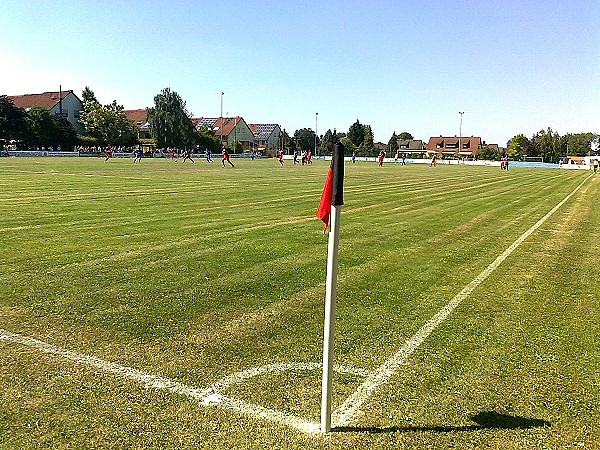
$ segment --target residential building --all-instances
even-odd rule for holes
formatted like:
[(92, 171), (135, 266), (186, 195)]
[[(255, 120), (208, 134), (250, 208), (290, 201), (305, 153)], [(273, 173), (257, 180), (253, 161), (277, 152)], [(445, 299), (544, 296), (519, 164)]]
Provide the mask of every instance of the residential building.
[(138, 109), (134, 110), (124, 110), (123, 112), (127, 118), (133, 121), (137, 125), (138, 129), (138, 140), (145, 140), (151, 139), (150, 129), (147, 117), (148, 117), (147, 110), (145, 109)]
[(83, 103), (75, 93), (71, 90), (60, 91), (56, 92), (46, 92), (39, 94), (29, 94), (13, 96), (8, 96), (13, 102), (16, 107), (25, 109), (26, 111), (34, 107), (39, 107), (47, 109), (51, 114), (62, 115), (71, 123), (79, 134), (83, 134), (85, 130), (84, 126), (79, 121), (79, 116), (83, 108)]
[(254, 148), (259, 151), (270, 149), (279, 149), (282, 132), (281, 127), (277, 124), (248, 124), (254, 136)]
[(480, 137), (468, 136), (457, 137), (459, 136), (447, 137), (440, 136), (438, 137), (431, 137), (425, 147), (428, 153), (435, 153), (440, 154), (443, 156), (451, 156), (463, 158), (474, 158), (478, 149), (482, 147), (482, 141)]
[(397, 141), (399, 148), (400, 153), (408, 153), (406, 154), (417, 153), (424, 154), (426, 151), (422, 140), (417, 140), (413, 139), (409, 140), (402, 140), (398, 139)]
[(207, 126), (214, 131), (216, 137), (220, 139), (223, 145), (230, 145), (239, 142), (249, 147), (253, 145), (254, 139), (254, 135), (245, 121), (242, 117), (237, 116), (230, 118), (194, 118), (192, 121), (197, 129)]

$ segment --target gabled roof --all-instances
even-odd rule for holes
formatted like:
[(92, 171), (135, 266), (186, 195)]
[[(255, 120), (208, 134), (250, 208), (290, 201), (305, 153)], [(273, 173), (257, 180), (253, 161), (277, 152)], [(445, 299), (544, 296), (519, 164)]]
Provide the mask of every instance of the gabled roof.
[(217, 136), (228, 136), (235, 129), (236, 125), (242, 122), (247, 126), (245, 120), (239, 116), (234, 117), (226, 118), (193, 118), (192, 123), (198, 128), (203, 126), (207, 126), (212, 129)]
[(75, 95), (72, 90), (62, 91), (62, 95), (59, 99), (60, 92), (46, 92), (39, 94), (29, 94), (13, 96), (8, 96), (14, 103), (15, 107), (19, 108), (28, 109), (34, 107), (42, 107), (49, 110), (59, 103), (59, 100), (64, 99), (67, 95), (71, 94)]
[(248, 124), (248, 126), (252, 132), (255, 138), (261, 140), (265, 140), (269, 138), (275, 129), (280, 126), (277, 124)]
[[(448, 137), (441, 136), (437, 137), (431, 137), (425, 147), (429, 151), (451, 153), (463, 153), (474, 154), (481, 145), (481, 138), (472, 136), (461, 136), (463, 137), (454, 136)], [(462, 148), (458, 148), (462, 146)]]
[(423, 142), (422, 140), (416, 140), (412, 139), (410, 140), (398, 140), (399, 150), (409, 150), (421, 151), (424, 149)]
[(127, 118), (138, 124), (138, 126), (142, 125), (147, 122), (147, 118), (148, 114), (146, 109), (136, 109), (134, 110), (123, 110), (123, 112)]

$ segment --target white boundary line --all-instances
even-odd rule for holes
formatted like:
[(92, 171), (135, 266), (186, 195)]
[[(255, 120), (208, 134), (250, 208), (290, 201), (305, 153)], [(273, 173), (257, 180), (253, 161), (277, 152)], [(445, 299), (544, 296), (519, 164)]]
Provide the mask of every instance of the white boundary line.
[[(62, 348), (30, 337), (0, 329), (0, 341), (16, 343), (36, 349), (49, 354), (58, 356), (78, 364), (94, 367), (108, 373), (140, 383), (148, 388), (168, 391), (172, 393), (185, 396), (196, 400), (203, 407), (214, 406), (236, 412), (240, 414), (273, 422), (308, 433), (317, 433), (320, 429), (320, 425), (289, 413), (268, 408), (252, 403), (230, 397), (222, 393), (230, 386), (241, 383), (250, 378), (270, 373), (290, 371), (305, 371), (318, 370), (322, 368), (322, 363), (302, 363), (272, 364), (236, 373), (225, 377), (204, 389), (184, 384), (168, 378), (159, 376), (98, 358)], [(368, 371), (345, 366), (334, 366), (334, 370), (340, 373), (352, 374), (363, 378), (369, 375)]]
[(337, 427), (345, 426), (357, 419), (361, 412), (361, 407), (378, 388), (392, 377), (401, 365), (452, 312), (471, 292), (478, 286), (526, 239), (535, 231), (580, 189), (583, 185), (592, 175), (590, 175), (559, 203), (514, 242), (476, 277), (426, 323), (391, 357), (384, 362), (381, 366), (371, 373), (352, 395), (351, 395), (334, 411), (332, 420)]

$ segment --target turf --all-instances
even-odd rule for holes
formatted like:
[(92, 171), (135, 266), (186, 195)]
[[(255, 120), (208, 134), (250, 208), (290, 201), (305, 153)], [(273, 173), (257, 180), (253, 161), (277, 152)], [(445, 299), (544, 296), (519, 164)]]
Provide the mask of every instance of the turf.
[[(64, 158), (5, 158), (0, 161), (0, 328), (201, 388), (239, 371), (274, 363), (321, 362), (327, 238), (314, 215), (329, 163), (318, 161), (309, 166), (279, 165), (276, 160), (238, 161), (235, 168), (147, 159), (136, 165), (127, 159)], [(12, 343), (0, 341), (0, 448), (341, 448), (594, 448), (599, 446), (600, 363), (600, 266), (600, 176), (593, 177), (483, 282), (367, 402), (357, 423), (326, 436), (314, 435), (214, 407), (201, 407), (195, 400), (157, 390)], [(504, 250), (590, 175), (580, 171), (511, 168), (509, 173), (492, 167), (361, 164), (346, 164), (345, 201), (342, 214), (335, 363), (373, 371)], [(229, 388), (228, 395), (319, 422), (320, 374), (316, 371), (270, 373)], [(356, 389), (361, 377), (335, 373), (334, 408)]]

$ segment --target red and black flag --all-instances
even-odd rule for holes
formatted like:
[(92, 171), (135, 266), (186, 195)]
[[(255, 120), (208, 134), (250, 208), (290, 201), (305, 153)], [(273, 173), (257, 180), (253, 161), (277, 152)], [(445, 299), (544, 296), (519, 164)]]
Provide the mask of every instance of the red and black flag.
[(344, 145), (338, 142), (334, 146), (331, 163), (327, 175), (320, 202), (317, 211), (316, 216), (325, 223), (324, 233), (327, 229), (331, 212), (331, 206), (338, 206), (343, 205), (343, 189), (344, 167)]

